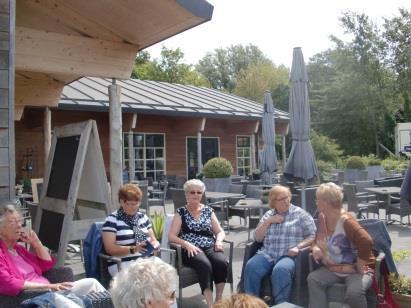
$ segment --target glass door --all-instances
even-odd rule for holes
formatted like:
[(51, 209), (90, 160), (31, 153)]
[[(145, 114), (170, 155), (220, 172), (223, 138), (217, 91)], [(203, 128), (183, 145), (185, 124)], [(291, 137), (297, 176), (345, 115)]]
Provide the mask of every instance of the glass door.
[[(195, 178), (198, 172), (197, 155), (197, 137), (187, 137), (187, 178), (190, 179)], [(209, 159), (219, 156), (219, 139), (211, 137), (203, 137), (201, 140), (202, 146), (201, 144), (202, 150), (202, 162), (203, 166)]]

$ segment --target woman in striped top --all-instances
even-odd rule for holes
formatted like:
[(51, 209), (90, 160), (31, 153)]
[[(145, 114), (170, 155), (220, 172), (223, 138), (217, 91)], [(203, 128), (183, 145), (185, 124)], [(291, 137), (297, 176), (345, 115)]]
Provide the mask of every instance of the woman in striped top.
[[(102, 228), (102, 236), (105, 250), (109, 254), (121, 258), (122, 262), (122, 269), (130, 265), (131, 261), (143, 256), (152, 255), (153, 248), (158, 250), (160, 245), (155, 237), (150, 220), (145, 214), (139, 211), (140, 202), (142, 198), (142, 192), (139, 187), (133, 184), (126, 184), (121, 187), (118, 193), (120, 208), (108, 216)], [(113, 277), (117, 272), (117, 266), (113, 263), (109, 263), (108, 271)]]

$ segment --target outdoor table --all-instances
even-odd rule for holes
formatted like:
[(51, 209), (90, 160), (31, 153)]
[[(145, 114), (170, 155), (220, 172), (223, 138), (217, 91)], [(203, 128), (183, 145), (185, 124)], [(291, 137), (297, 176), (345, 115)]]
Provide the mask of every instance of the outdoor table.
[(210, 202), (214, 202), (223, 200), (227, 200), (230, 198), (240, 198), (244, 197), (244, 195), (239, 193), (218, 192), (208, 191), (205, 192), (206, 199)]
[[(401, 190), (401, 187), (368, 187), (363, 189), (365, 190), (365, 191), (373, 193), (379, 196), (383, 196), (384, 199), (384, 196), (387, 200), (387, 204), (386, 207), (388, 208), (391, 204), (391, 195), (395, 194), (399, 194)], [(387, 220), (386, 223), (388, 223)], [(385, 219), (386, 221), (386, 216)]]
[(234, 208), (241, 209), (247, 209), (248, 211), (248, 240), (250, 240), (251, 225), (250, 222), (251, 214), (251, 210), (256, 209), (260, 210), (259, 211), (259, 218), (261, 219), (262, 215), (263, 216), (265, 208), (266, 209), (268, 209), (268, 204), (264, 204), (260, 199), (248, 198), (246, 199), (242, 199), (237, 202), (233, 207)]

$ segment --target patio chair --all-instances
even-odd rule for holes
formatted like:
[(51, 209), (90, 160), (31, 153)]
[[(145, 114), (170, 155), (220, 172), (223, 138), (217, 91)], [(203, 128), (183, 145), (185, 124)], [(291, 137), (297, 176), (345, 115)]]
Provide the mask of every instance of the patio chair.
[[(0, 307), (20, 307), (20, 303), (27, 299), (40, 295), (47, 292), (47, 290), (24, 290), (17, 296), (8, 296), (0, 295)], [(43, 272), (43, 276), (47, 278), (51, 283), (56, 283), (70, 281), (74, 281), (74, 275), (72, 269), (68, 267), (55, 267), (44, 273)]]
[(363, 181), (355, 181), (356, 189), (356, 194), (357, 198), (361, 201), (364, 201), (370, 203), (378, 203), (379, 207), (384, 207), (386, 203), (382, 200), (378, 200), (377, 195), (366, 191), (365, 188), (369, 188), (374, 187), (374, 180), (365, 180)]
[[(301, 306), (306, 307), (308, 302), (308, 293), (307, 284), (306, 280), (309, 273), (308, 262), (308, 255), (311, 248), (307, 247), (302, 249), (298, 255), (295, 260), (296, 265), (295, 272), (292, 285), (291, 298), (290, 297), (291, 302), (297, 305)], [(245, 266), (249, 259), (255, 255), (257, 251), (261, 248), (262, 244), (258, 242), (254, 241), (246, 244), (244, 255), (242, 268), (240, 281), (237, 286), (237, 293), (244, 293), (244, 274)], [(272, 289), (270, 275), (266, 275), (268, 276), (264, 277), (261, 286), (261, 291), (260, 298), (270, 298), (271, 304), (275, 304), (273, 302), (271, 290)]]
[[(228, 201), (228, 217), (237, 216), (240, 218), (240, 225), (241, 223), (241, 218), (243, 218), (245, 222), (247, 215), (248, 217), (248, 210), (244, 209), (236, 209), (235, 206), (236, 204), (239, 200), (245, 198), (243, 197), (237, 197), (233, 198), (229, 198)], [(232, 193), (237, 193), (242, 194), (243, 192), (243, 186), (241, 185), (230, 184), (229, 188), (229, 192)]]
[(152, 197), (148, 199), (148, 214), (151, 214), (150, 208), (153, 206), (162, 206), (163, 208), (164, 214), (166, 214), (166, 210), (165, 205), (166, 195), (168, 186), (168, 182), (166, 181), (162, 181), (164, 182), (159, 182), (159, 184), (160, 190), (153, 190), (152, 195)]
[(367, 219), (369, 213), (377, 214), (378, 218), (379, 216), (379, 207), (378, 203), (367, 203), (359, 202), (358, 198), (356, 195), (356, 185), (354, 184), (343, 183), (343, 190), (345, 197), (346, 195), (348, 205), (348, 209), (346, 209), (350, 212), (354, 212), (356, 214), (357, 218), (361, 218), (361, 217), (364, 212), (367, 213)]
[(410, 225), (411, 224), (410, 220), (411, 210), (411, 203), (406, 199), (402, 197), (399, 197), (399, 198), (391, 196), (391, 202), (389, 206), (387, 206), (386, 211), (386, 215), (388, 216), (387, 223), (391, 223), (397, 220), (390, 219), (392, 214), (399, 215), (400, 217), (399, 223), (404, 224), (401, 219), (405, 216), (408, 216), (408, 225)]
[[(344, 283), (336, 283), (327, 289), (327, 295), (328, 303), (332, 302), (343, 303), (345, 298), (346, 286)], [(380, 270), (381, 264), (384, 260), (385, 256), (384, 252), (378, 252), (379, 247), (374, 244), (374, 253), (376, 257), (375, 270), (375, 277), (378, 285), (381, 285), (380, 280)], [(366, 293), (367, 303), (367, 307), (376, 307), (376, 295), (374, 290), (371, 286)], [(368, 230), (369, 222), (373, 222), (376, 220), (370, 219), (357, 220), (370, 234), (374, 238), (383, 236), (376, 233), (378, 229), (372, 228), (373, 232)], [(311, 272), (320, 267), (321, 265), (316, 263), (313, 258), (311, 252), (309, 255), (309, 271)], [(383, 223), (380, 220), (379, 223)]]
[[(170, 229), (171, 223), (166, 222), (163, 231), (162, 246), (165, 245), (165, 246), (169, 245), (171, 249), (176, 250), (175, 266), (177, 270), (179, 282), (179, 288), (178, 307), (183, 307), (182, 300), (182, 289), (198, 283), (199, 282), (197, 274), (193, 268), (186, 266), (182, 263), (182, 249), (181, 245), (170, 243), (168, 241), (169, 227)], [(225, 243), (229, 245), (228, 249), (228, 269), (227, 278), (226, 282), (230, 284), (230, 290), (233, 294), (233, 255), (234, 243), (230, 241), (224, 240), (224, 244)], [(173, 220), (173, 215), (167, 215), (167, 220)]]

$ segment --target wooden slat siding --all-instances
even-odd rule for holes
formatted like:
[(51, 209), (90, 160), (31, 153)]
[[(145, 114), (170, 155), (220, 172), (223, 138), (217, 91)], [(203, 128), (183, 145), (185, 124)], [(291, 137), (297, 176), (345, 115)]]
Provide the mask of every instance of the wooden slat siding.
[(0, 0), (0, 203), (9, 200), (14, 200), (15, 196), (15, 162), (14, 158), (15, 154), (14, 127), (14, 58), (14, 30), (15, 2), (11, 0)]
[[(160, 133), (165, 134), (166, 150), (166, 170), (167, 174), (175, 174), (181, 176), (186, 176), (186, 136), (196, 137), (201, 120), (201, 118), (178, 117), (173, 117), (139, 114), (136, 128), (131, 130), (135, 132), (154, 133)], [(203, 137), (218, 137), (220, 141), (220, 154), (231, 161), (234, 169), (236, 168), (236, 135), (251, 135), (255, 127), (255, 119), (248, 121), (216, 119), (207, 119), (206, 125), (203, 133)], [(16, 130), (17, 138), (17, 168), (18, 178), (21, 178), (21, 158), (28, 144), (38, 149), (38, 156), (36, 160), (38, 163), (38, 169), (43, 171), (43, 145), (42, 120), (41, 116), (43, 111), (42, 109), (26, 109), (22, 122), (17, 122)], [(96, 119), (106, 170), (108, 173), (109, 155), (109, 137), (108, 112), (69, 111), (52, 109), (52, 127), (72, 123), (84, 121), (88, 119)], [(123, 131), (130, 131), (129, 121), (123, 121)], [(129, 115), (123, 114), (123, 119), (128, 119)], [(42, 174), (36, 174), (36, 177), (42, 177)]]

